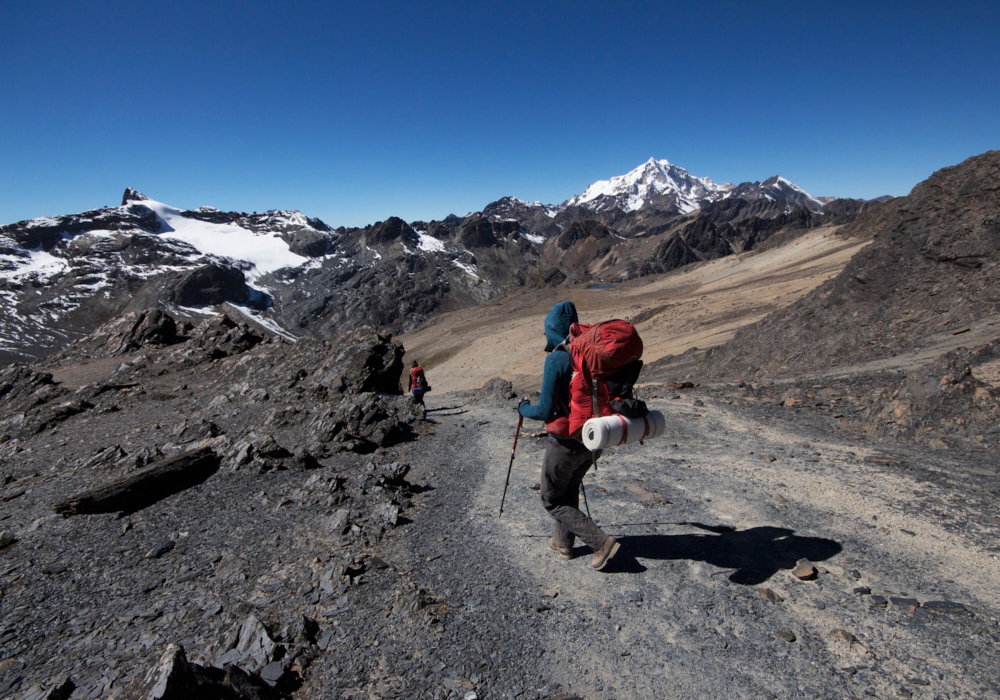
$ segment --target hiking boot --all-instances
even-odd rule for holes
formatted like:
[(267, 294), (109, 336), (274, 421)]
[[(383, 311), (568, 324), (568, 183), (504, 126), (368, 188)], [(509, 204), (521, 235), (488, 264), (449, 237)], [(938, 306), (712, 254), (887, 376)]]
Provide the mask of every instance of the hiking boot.
[(593, 568), (597, 570), (602, 570), (615, 555), (618, 551), (620, 547), (620, 543), (609, 535), (602, 546), (595, 554), (592, 564)]
[(573, 557), (573, 548), (570, 546), (561, 546), (557, 544), (554, 537), (549, 537), (548, 544), (549, 548), (557, 553), (565, 560), (571, 560)]

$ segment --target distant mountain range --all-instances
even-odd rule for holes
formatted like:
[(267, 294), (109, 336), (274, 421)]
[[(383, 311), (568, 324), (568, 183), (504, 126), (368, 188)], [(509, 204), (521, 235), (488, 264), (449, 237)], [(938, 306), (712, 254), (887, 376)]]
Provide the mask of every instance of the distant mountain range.
[(761, 182), (743, 183), (737, 186), (730, 183), (718, 185), (708, 178), (691, 176), (686, 170), (667, 161), (651, 159), (627, 174), (592, 183), (582, 194), (569, 198), (562, 206), (582, 206), (598, 212), (616, 209), (627, 212), (651, 208), (670, 210), (685, 214), (702, 207), (704, 202), (713, 202), (732, 197), (752, 201), (763, 199), (774, 201), (781, 200), (816, 211), (822, 210), (824, 203), (793, 183), (776, 175)]
[(440, 310), (482, 302), (514, 287), (621, 281), (751, 249), (775, 234), (849, 221), (869, 204), (860, 200), (818, 199), (777, 175), (761, 182), (716, 185), (664, 160), (651, 159), (628, 174), (595, 183), (560, 206), (505, 197), (463, 217), (451, 215), (441, 221), (407, 222), (395, 217), (361, 228), (333, 228), (298, 211), (226, 212), (210, 207), (182, 211), (127, 188), (120, 206), (24, 221), (0, 227), (0, 363), (43, 356), (90, 332), (101, 323), (127, 310), (158, 306), (182, 317), (215, 313), (221, 304), (289, 337), (308, 335), (325, 337), (366, 323), (398, 332), (413, 328)]

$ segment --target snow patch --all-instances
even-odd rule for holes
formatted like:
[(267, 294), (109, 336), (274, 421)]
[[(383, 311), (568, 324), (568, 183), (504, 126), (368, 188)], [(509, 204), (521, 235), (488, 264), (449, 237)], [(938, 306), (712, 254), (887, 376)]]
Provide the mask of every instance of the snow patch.
[(298, 338), (280, 326), (273, 320), (246, 306), (230, 303), (228, 305), (237, 310), (242, 314), (250, 319), (255, 323), (292, 342), (296, 342)]
[(418, 231), (417, 233), (419, 241), (417, 247), (421, 250), (434, 253), (447, 251), (444, 243), (422, 231)]
[(478, 275), (478, 271), (475, 266), (464, 263), (457, 260), (452, 261), (455, 266), (462, 270), (467, 274), (477, 279), (480, 279), (480, 276)]
[[(65, 272), (69, 267), (68, 262), (64, 259), (53, 255), (39, 247), (26, 250), (27, 256), (7, 255), (0, 255), (0, 278), (14, 280), (21, 279), (32, 276), (36, 276), (40, 278), (49, 278)], [(13, 269), (2, 269), (9, 266)]]
[(158, 234), (163, 237), (176, 239), (189, 244), (203, 253), (249, 262), (253, 267), (247, 274), (247, 279), (252, 282), (264, 274), (288, 267), (298, 267), (307, 262), (309, 258), (292, 253), (283, 239), (274, 237), (268, 233), (257, 234), (236, 225), (210, 223), (182, 216), (181, 210), (153, 200), (147, 200), (142, 203), (155, 212), (168, 229)]

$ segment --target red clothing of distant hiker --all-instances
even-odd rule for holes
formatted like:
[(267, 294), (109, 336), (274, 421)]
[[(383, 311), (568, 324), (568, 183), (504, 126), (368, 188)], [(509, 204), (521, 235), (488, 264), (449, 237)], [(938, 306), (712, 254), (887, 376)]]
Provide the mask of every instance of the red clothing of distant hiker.
[(426, 385), (426, 380), (424, 370), (418, 365), (412, 368), (410, 372), (409, 387), (411, 391), (415, 388), (423, 390)]

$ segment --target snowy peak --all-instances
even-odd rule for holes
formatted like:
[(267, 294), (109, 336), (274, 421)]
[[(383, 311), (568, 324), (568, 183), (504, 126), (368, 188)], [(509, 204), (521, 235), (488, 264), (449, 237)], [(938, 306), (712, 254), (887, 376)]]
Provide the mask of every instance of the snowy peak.
[(806, 207), (813, 211), (820, 211), (826, 203), (785, 178), (775, 175), (761, 182), (747, 182), (736, 185), (729, 183), (717, 184), (709, 178), (692, 176), (688, 171), (663, 159), (651, 159), (626, 174), (595, 182), (582, 193), (567, 200), (561, 207), (577, 206), (599, 213), (619, 210), (626, 213), (654, 207), (684, 215), (699, 208), (704, 201), (714, 202), (731, 197), (753, 201), (764, 199), (771, 201), (784, 201), (791, 205)]
[(822, 209), (825, 203), (785, 178), (775, 175), (761, 182), (743, 183), (735, 187), (725, 196), (739, 198), (751, 201), (762, 199), (773, 201), (783, 200), (791, 204), (805, 207), (813, 211), (818, 211)]
[(728, 183), (717, 185), (709, 178), (692, 176), (684, 169), (671, 163), (665, 159), (658, 160), (651, 158), (643, 164), (626, 174), (593, 183), (581, 194), (568, 199), (563, 206), (580, 206), (600, 212), (615, 209), (631, 212), (654, 205), (674, 209), (680, 213), (687, 213), (698, 208), (703, 199), (715, 200), (721, 198), (734, 187)]

